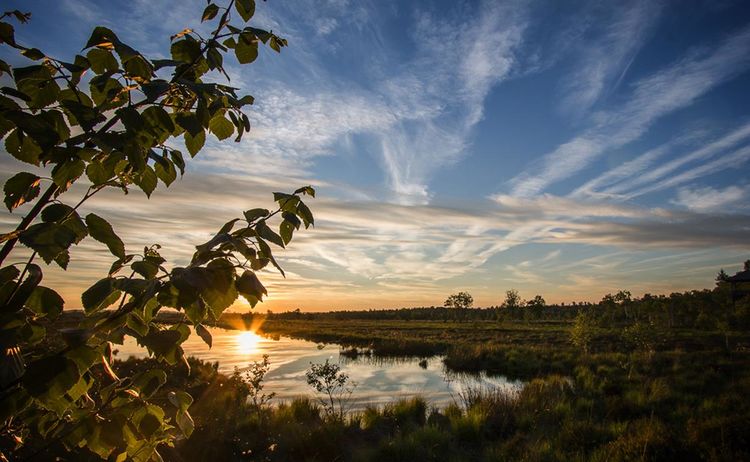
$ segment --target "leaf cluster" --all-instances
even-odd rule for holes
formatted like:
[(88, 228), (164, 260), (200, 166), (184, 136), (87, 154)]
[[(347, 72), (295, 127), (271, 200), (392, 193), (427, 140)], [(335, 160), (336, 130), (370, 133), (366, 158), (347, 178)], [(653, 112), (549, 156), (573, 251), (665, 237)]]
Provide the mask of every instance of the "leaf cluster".
[[(12, 85), (0, 88), (0, 134), (7, 152), (20, 162), (49, 171), (49, 177), (21, 170), (4, 184), (4, 205), (12, 212), (27, 205), (31, 207), (14, 230), (0, 237), (0, 346), (6, 354), (0, 384), (0, 450), (21, 457), (38, 457), (52, 444), (71, 449), (84, 448), (105, 459), (145, 461), (160, 457), (157, 449), (189, 435), (195, 427), (188, 410), (193, 398), (183, 390), (169, 393), (168, 404), (151, 399), (167, 379), (164, 371), (156, 369), (121, 378), (111, 368), (114, 347), (130, 336), (164, 364), (187, 364), (181, 345), (191, 334), (191, 327), (211, 347), (211, 337), (204, 324), (212, 323), (241, 296), (253, 307), (268, 293), (257, 274), (270, 264), (284, 274), (271, 249), (288, 245), (297, 230), (314, 224), (314, 218), (301, 196), (315, 196), (314, 188), (307, 186), (288, 194), (275, 192), (275, 210), (254, 208), (225, 224), (210, 241), (198, 245), (191, 261), (185, 266), (170, 266), (160, 253), (160, 245), (146, 246), (141, 253), (129, 251), (108, 220), (92, 212), (82, 216), (79, 207), (100, 191), (113, 188), (127, 194), (134, 186), (150, 197), (160, 182), (167, 187), (185, 173), (187, 161), (198, 154), (209, 136), (238, 141), (251, 130), (249, 118), (242, 109), (255, 101), (251, 95), (238, 95), (237, 88), (203, 79), (213, 71), (227, 76), (223, 59), (231, 52), (242, 65), (255, 61), (262, 44), (277, 52), (288, 43), (273, 33), (248, 25), (256, 10), (254, 0), (230, 0), (226, 8), (209, 1), (200, 20), (214, 25), (208, 38), (188, 28), (170, 37), (170, 59), (150, 59), (121, 40), (109, 27), (95, 27), (81, 53), (66, 62), (16, 42), (13, 20), (25, 23), (31, 16), (14, 10), (0, 16), (0, 44), (13, 48), (32, 63), (15, 68), (0, 59), (0, 75), (7, 74)], [(43, 272), (36, 259), (68, 269), (72, 248), (88, 237), (104, 245), (114, 258), (108, 273), (82, 293), (84, 320), (70, 327), (56, 324), (65, 302), (56, 291), (41, 284)], [(154, 322), (156, 314), (165, 307), (185, 312), (187, 322), (167, 328)], [(32, 251), (27, 263), (3, 264), (18, 242)], [(81, 190), (73, 185), (82, 185), (87, 192), (72, 206), (63, 202), (61, 196)], [(242, 27), (232, 24), (233, 15), (241, 20)]]

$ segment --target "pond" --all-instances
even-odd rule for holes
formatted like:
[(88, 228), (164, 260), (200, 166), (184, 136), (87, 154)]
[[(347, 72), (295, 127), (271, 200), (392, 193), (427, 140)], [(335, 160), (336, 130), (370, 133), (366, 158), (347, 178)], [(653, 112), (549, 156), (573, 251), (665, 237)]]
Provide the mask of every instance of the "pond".
[[(469, 389), (481, 388), (512, 393), (520, 389), (523, 383), (519, 381), (510, 381), (500, 376), (457, 374), (446, 370), (440, 356), (434, 356), (426, 359), (426, 363), (419, 358), (384, 359), (363, 355), (353, 358), (340, 354), (340, 346), (331, 344), (319, 345), (308, 341), (283, 337), (276, 339), (261, 336), (251, 331), (229, 330), (218, 328), (210, 328), (214, 346), (210, 348), (194, 333), (183, 345), (185, 353), (205, 361), (218, 362), (220, 372), (230, 374), (237, 368), (243, 371), (251, 362), (261, 360), (264, 354), (269, 355), (270, 370), (265, 379), (265, 393), (275, 392), (277, 401), (287, 401), (295, 397), (304, 396), (311, 397), (315, 394), (306, 382), (305, 373), (312, 363), (322, 363), (327, 360), (338, 364), (356, 386), (349, 402), (351, 410), (358, 410), (370, 405), (380, 405), (400, 399), (419, 395), (427, 399), (429, 404), (441, 407), (459, 400), (459, 395)], [(118, 347), (117, 357), (124, 359), (130, 356), (146, 357), (148, 353), (129, 336), (124, 345)]]

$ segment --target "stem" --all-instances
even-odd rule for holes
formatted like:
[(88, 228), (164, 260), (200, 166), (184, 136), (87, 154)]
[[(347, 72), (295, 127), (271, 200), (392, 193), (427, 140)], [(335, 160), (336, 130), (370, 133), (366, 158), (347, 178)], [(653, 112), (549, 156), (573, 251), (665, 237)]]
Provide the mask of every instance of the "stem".
[[(57, 185), (53, 183), (48, 188), (38, 200), (30, 211), (22, 220), (17, 227), (15, 231), (20, 233), (26, 230), (33, 221), (47, 204), (55, 193), (57, 193), (59, 189)], [(0, 266), (10, 253), (18, 240), (18, 237), (14, 237), (7, 241), (0, 250)]]

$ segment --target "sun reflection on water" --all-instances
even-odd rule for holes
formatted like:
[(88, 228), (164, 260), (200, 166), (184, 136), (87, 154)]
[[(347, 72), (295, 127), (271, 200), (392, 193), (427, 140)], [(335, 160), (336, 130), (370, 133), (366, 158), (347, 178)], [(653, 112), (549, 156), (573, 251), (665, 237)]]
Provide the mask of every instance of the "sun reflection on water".
[(252, 331), (243, 331), (238, 333), (236, 337), (236, 342), (237, 352), (241, 354), (249, 354), (256, 353), (258, 349), (258, 344), (261, 339), (261, 337)]

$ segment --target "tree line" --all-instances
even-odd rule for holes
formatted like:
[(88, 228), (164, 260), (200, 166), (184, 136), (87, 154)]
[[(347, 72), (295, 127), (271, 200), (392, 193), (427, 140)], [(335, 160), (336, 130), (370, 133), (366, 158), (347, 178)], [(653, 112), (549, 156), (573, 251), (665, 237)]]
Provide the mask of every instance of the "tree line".
[(392, 320), (415, 321), (487, 321), (572, 322), (581, 312), (593, 317), (600, 326), (630, 325), (636, 322), (645, 322), (658, 327), (714, 329), (723, 326), (731, 328), (750, 328), (750, 298), (743, 287), (735, 287), (734, 294), (730, 284), (726, 280), (717, 278), (716, 286), (712, 289), (694, 290), (663, 295), (646, 294), (635, 298), (627, 289), (605, 295), (599, 302), (581, 302), (548, 304), (540, 294), (527, 301), (523, 301), (516, 290), (507, 290), (504, 302), (495, 306), (473, 308), (470, 303), (465, 303), (471, 296), (464, 292), (451, 296), (446, 302), (446, 306), (436, 306), (388, 309), (346, 310), (317, 313), (309, 313), (296, 310), (277, 313), (249, 313), (245, 314), (227, 313), (227, 317), (240, 317), (247, 323), (255, 317), (296, 320)]

